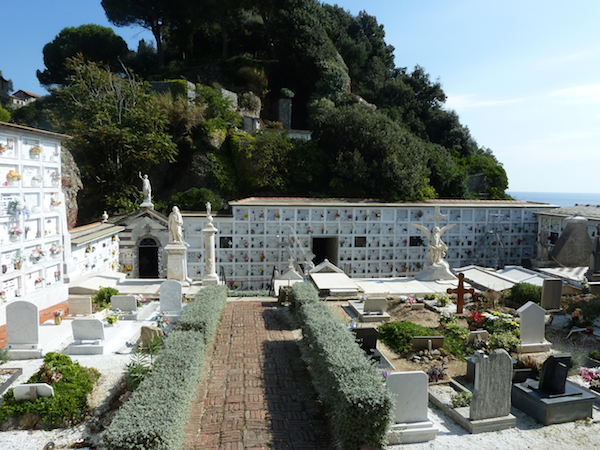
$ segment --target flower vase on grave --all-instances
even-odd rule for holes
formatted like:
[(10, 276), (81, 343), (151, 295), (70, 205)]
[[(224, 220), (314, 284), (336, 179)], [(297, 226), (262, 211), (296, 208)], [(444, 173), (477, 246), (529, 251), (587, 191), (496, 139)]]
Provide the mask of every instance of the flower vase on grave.
[(15, 262), (14, 265), (15, 270), (20, 270), (22, 266), (22, 262), (18, 261), (20, 262)]
[(54, 321), (56, 325), (60, 325), (62, 322), (62, 317), (59, 315), (58, 315), (54, 317)]
[(19, 180), (7, 180), (8, 186), (11, 187), (17, 187), (18, 185)]
[(40, 155), (39, 153), (31, 152), (30, 153), (30, 159), (34, 160), (38, 160), (40, 159)]
[(13, 242), (17, 242), (19, 239), (19, 235), (13, 234), (12, 234), (8, 237), (10, 237), (10, 241)]

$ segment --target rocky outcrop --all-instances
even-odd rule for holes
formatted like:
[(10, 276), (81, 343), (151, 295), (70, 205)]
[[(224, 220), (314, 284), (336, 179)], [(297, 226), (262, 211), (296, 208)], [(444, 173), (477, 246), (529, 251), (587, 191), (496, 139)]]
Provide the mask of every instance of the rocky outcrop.
[(81, 178), (80, 171), (70, 151), (63, 147), (61, 155), (62, 186), (62, 190), (65, 198), (68, 228), (71, 229), (76, 226), (78, 213), (77, 194), (84, 187)]

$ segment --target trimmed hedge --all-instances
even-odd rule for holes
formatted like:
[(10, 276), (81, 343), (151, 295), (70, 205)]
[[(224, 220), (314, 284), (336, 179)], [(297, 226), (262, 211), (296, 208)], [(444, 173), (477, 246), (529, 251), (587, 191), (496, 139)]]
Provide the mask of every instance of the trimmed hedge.
[(222, 286), (210, 286), (200, 290), (195, 299), (184, 311), (175, 329), (166, 337), (163, 349), (153, 367), (152, 371), (132, 394), (130, 398), (118, 411), (110, 425), (101, 438), (101, 449), (145, 449), (178, 450), (183, 447), (184, 429), (187, 422), (189, 408), (202, 372), (206, 351), (215, 334), (217, 326), (226, 304), (226, 288)]
[(347, 450), (358, 450), (364, 445), (379, 447), (385, 446), (389, 427), (393, 419), (393, 402), (391, 393), (385, 388), (375, 363), (366, 358), (352, 334), (347, 328), (333, 313), (327, 305), (319, 301), (317, 291), (310, 283), (295, 283), (292, 288), (290, 298), (294, 314), (301, 325), (304, 340), (307, 346), (314, 380), (320, 391), (324, 403), (333, 417), (332, 424), (334, 437)]

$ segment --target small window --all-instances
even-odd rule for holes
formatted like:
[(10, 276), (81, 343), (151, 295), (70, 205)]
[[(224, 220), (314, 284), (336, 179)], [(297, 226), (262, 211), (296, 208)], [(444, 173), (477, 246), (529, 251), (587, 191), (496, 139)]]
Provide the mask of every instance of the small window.
[(421, 246), (423, 245), (423, 241), (422, 237), (418, 236), (411, 236), (410, 239), (409, 246), (414, 247)]
[(220, 237), (220, 248), (232, 248), (233, 245), (231, 236), (222, 236), (224, 237)]
[(367, 240), (366, 237), (355, 237), (354, 246), (358, 248), (359, 247), (366, 247)]
[(558, 240), (559, 236), (560, 235), (556, 232), (551, 232), (550, 235), (549, 240), (550, 244), (555, 245)]

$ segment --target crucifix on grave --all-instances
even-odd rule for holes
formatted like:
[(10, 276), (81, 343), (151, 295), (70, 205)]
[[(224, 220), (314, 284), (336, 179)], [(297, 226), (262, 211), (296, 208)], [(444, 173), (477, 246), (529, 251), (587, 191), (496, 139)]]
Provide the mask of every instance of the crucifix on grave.
[(464, 284), (464, 274), (459, 272), (458, 277), (458, 285), (456, 289), (447, 288), (447, 294), (457, 294), (457, 314), (463, 313), (464, 299), (464, 293), (474, 294), (475, 292), (474, 288), (465, 289)]

